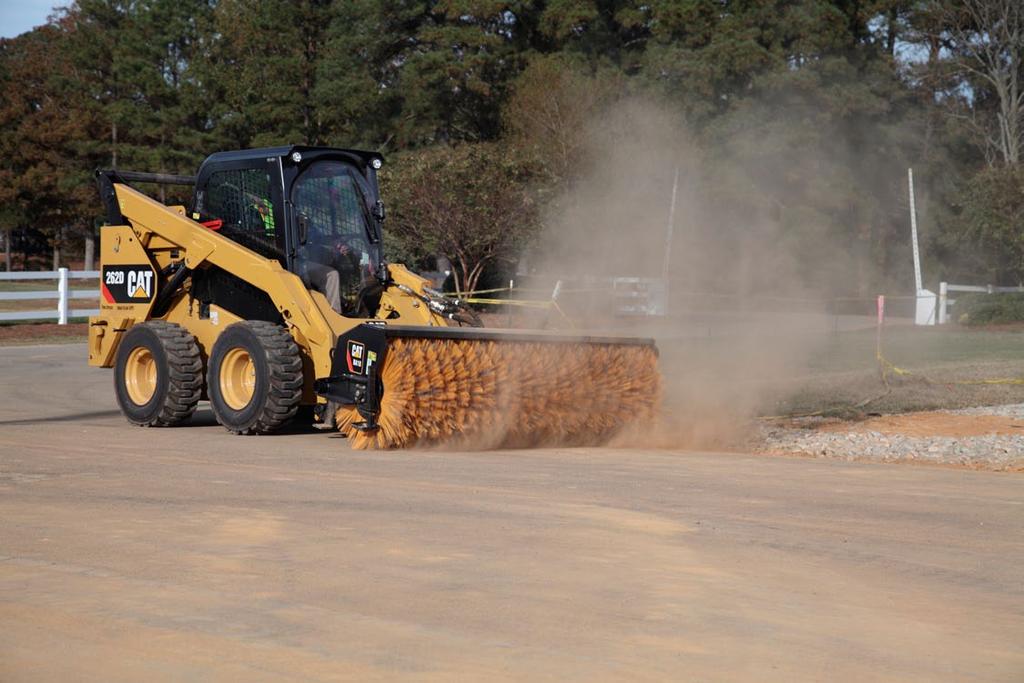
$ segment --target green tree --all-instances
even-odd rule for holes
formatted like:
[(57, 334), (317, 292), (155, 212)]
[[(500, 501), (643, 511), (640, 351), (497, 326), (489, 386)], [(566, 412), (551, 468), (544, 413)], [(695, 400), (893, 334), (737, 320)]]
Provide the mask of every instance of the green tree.
[(207, 22), (200, 25), (201, 55), (195, 70), (207, 103), (206, 115), (212, 124), (218, 145), (228, 149), (296, 143), (319, 144), (325, 139), (322, 118), (315, 99), (317, 67), (329, 3), (324, 0), (304, 0), (297, 2), (282, 0), (219, 0)]
[(972, 269), (975, 277), (982, 277), (984, 281), (1024, 285), (1024, 169), (1020, 165), (989, 167), (978, 172), (961, 188), (954, 205), (954, 215), (961, 223), (961, 228), (956, 235), (956, 247), (967, 250), (972, 257)]
[(625, 77), (614, 69), (606, 68), (596, 73), (561, 55), (538, 55), (513, 83), (513, 92), (503, 110), (504, 125), (508, 143), (533, 156), (536, 162), (546, 173), (545, 182), (554, 185), (568, 185), (585, 170), (591, 135), (590, 125), (626, 92)]
[[(0, 149), (0, 213), (24, 226), (38, 226), (59, 247), (61, 235), (86, 230), (97, 210), (90, 172), (98, 165), (187, 173), (210, 151), (294, 142), (377, 148), (398, 154), (393, 189), (402, 216), (418, 206), (429, 220), (418, 231), (403, 217), (407, 248), (422, 252), (441, 243), (445, 228), (426, 208), (428, 180), (460, 214), (464, 230), (491, 231), (504, 224), (471, 201), (527, 203), (530, 227), (486, 262), (513, 257), (535, 231), (539, 218), (578, 212), (571, 192), (609, 159), (594, 142), (603, 134), (592, 123), (625, 97), (658, 102), (671, 134), (685, 136), (701, 164), (688, 178), (707, 206), (707, 245), (779, 244), (795, 255), (797, 278), (809, 286), (852, 287), (862, 292), (906, 279), (904, 170), (911, 163), (920, 172), (923, 226), (941, 226), (941, 238), (927, 244), (944, 269), (966, 267), (965, 251), (987, 258), (996, 219), (963, 192), (1011, 183), (980, 173), (996, 149), (1011, 166), (1016, 114), (1006, 108), (1020, 92), (1013, 23), (978, 12), (1017, 8), (1008, 0), (768, 0), (299, 0), (75, 0), (49, 26), (0, 46)], [(511, 192), (505, 199), (463, 177), (471, 158), (480, 176)], [(827, 245), (842, 252), (841, 273), (827, 273), (817, 253)], [(427, 159), (453, 181), (440, 184), (419, 159)], [(986, 143), (971, 122), (985, 122), (986, 135), (1005, 131)], [(477, 264), (467, 262), (460, 277), (464, 286)], [(999, 261), (1000, 272), (1011, 278), (1012, 264)], [(404, 177), (418, 190), (406, 198)]]
[(990, 164), (1017, 165), (1024, 150), (1024, 5), (1017, 0), (931, 0), (924, 9), (932, 39), (944, 48), (940, 56), (946, 67), (948, 100), (951, 105), (950, 111), (973, 130)]
[(67, 96), (88, 102), (95, 115), (105, 121), (109, 133), (81, 141), (79, 156), (87, 157), (92, 166), (98, 165), (166, 172), (193, 172), (211, 139), (206, 92), (196, 77), (195, 66), (202, 56), (200, 26), (209, 19), (210, 5), (206, 0), (146, 0), (129, 4), (115, 0), (81, 0), (69, 7), (60, 24), (64, 31), (59, 42), (73, 66), (73, 77), (60, 85)]
[(496, 3), (490, 0), (355, 0), (334, 3), (324, 57), (320, 69), (320, 97), (325, 106), (325, 120), (337, 137), (364, 141), (370, 144), (404, 148), (440, 142), (494, 140), (501, 132), (501, 107), (508, 93), (508, 84), (524, 65), (520, 15), (529, 13), (532, 2)]
[(0, 41), (0, 87), (2, 91), (0, 110), (0, 209), (8, 218), (21, 221), (20, 228), (41, 231), (54, 248), (54, 268), (61, 264), (61, 249), (67, 247), (74, 234), (90, 232), (95, 206), (95, 191), (89, 170), (84, 169), (75, 152), (80, 144), (97, 133), (97, 122), (86, 102), (67, 94), (63, 85), (76, 76), (74, 66), (60, 47), (65, 25), (46, 25), (11, 40)]
[(422, 255), (443, 255), (451, 262), (455, 270), (458, 291), (473, 291), (485, 269), (500, 262), (514, 262), (538, 230), (538, 207), (529, 189), (535, 171), (515, 155), (514, 150), (498, 143), (464, 143), (451, 148), (439, 146), (416, 151), (402, 156), (391, 167), (384, 188), (391, 207), (388, 223), (389, 238), (401, 241)]

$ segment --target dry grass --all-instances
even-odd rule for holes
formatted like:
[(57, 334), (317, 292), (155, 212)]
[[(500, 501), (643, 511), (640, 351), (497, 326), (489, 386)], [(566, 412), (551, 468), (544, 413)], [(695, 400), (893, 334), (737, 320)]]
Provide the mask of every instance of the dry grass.
[(59, 325), (55, 323), (26, 323), (0, 324), (0, 345), (22, 345), (56, 343), (71, 343), (87, 341), (88, 329), (87, 323), (71, 323), (67, 325)]
[[(875, 334), (871, 331), (842, 333), (822, 342), (799, 374), (780, 384), (761, 408), (763, 414), (822, 412), (827, 415), (850, 417), (873, 413), (895, 413), (1024, 402), (1024, 333), (1020, 328), (981, 330), (954, 327), (942, 329), (910, 328), (887, 330), (883, 340), (883, 356), (907, 375), (890, 370), (884, 380), (875, 356)], [(1010, 383), (983, 383), (991, 380), (1010, 380)]]

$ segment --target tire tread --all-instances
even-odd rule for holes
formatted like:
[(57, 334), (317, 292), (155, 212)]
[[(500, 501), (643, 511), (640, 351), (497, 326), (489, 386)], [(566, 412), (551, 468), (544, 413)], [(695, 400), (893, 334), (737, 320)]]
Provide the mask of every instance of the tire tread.
[(159, 413), (147, 423), (141, 426), (166, 427), (177, 426), (192, 416), (200, 399), (203, 383), (203, 365), (199, 348), (193, 335), (177, 324), (164, 321), (149, 321), (138, 324), (146, 327), (154, 333), (167, 358), (168, 388)]
[[(266, 397), (258, 416), (248, 427), (237, 427), (224, 425), (229, 431), (239, 434), (262, 434), (274, 432), (285, 426), (298, 412), (303, 386), (303, 364), (299, 348), (289, 332), (280, 325), (265, 321), (246, 321), (238, 324), (247, 326), (256, 337), (265, 354), (269, 375), (269, 384)], [(212, 376), (207, 379), (211, 384), (216, 380)]]

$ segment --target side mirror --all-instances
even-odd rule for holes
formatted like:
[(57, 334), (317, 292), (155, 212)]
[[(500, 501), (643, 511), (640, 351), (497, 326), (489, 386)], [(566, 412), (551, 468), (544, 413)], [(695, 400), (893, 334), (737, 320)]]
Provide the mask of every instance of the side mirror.
[(372, 214), (375, 219), (380, 222), (383, 222), (386, 216), (385, 209), (383, 201), (378, 199), (375, 203), (372, 209)]
[(298, 232), (298, 241), (300, 245), (304, 245), (307, 243), (308, 235), (308, 218), (306, 214), (302, 213), (297, 213), (296, 220)]

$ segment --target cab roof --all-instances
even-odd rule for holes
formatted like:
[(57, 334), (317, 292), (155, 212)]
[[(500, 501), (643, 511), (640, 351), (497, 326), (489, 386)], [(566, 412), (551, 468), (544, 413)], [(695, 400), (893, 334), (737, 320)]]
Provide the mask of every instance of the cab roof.
[(383, 156), (378, 152), (345, 148), (296, 145), (281, 146), (249, 149), (244, 150), (216, 152), (207, 157), (203, 164), (218, 163), (274, 158), (290, 158), (294, 152), (298, 152), (304, 157), (310, 157), (342, 154), (354, 157), (360, 161), (362, 165), (368, 165), (374, 158), (383, 161)]

